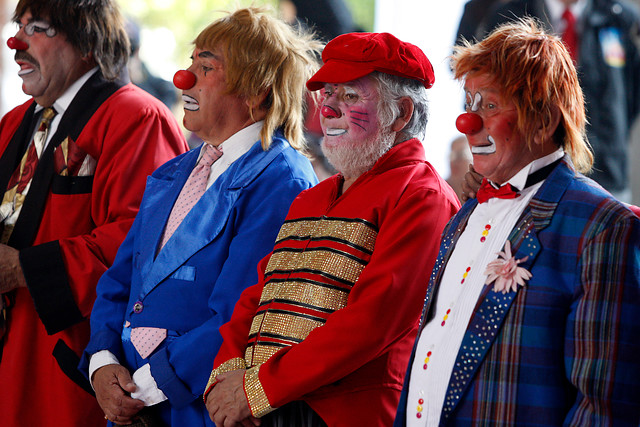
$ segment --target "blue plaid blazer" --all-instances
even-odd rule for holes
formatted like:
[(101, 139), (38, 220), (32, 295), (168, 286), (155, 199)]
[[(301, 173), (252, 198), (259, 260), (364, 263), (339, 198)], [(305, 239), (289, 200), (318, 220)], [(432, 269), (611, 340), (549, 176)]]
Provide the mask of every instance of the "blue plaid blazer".
[[(440, 421), (441, 426), (479, 426), (484, 425), (553, 426), (565, 425), (582, 426), (609, 425), (638, 427), (640, 419), (640, 219), (591, 180), (575, 172), (566, 155), (549, 176), (525, 209), (509, 237), (516, 259), (530, 257), (522, 265), (533, 274), (526, 286), (506, 294), (492, 292), (493, 284), (485, 286), (468, 325), (450, 380)], [(430, 317), (430, 307), (449, 256), (477, 203), (475, 199), (466, 203), (444, 230), (440, 252), (431, 278), (420, 323), (420, 332)], [(405, 426), (408, 384), (411, 378), (409, 368), (394, 426)]]

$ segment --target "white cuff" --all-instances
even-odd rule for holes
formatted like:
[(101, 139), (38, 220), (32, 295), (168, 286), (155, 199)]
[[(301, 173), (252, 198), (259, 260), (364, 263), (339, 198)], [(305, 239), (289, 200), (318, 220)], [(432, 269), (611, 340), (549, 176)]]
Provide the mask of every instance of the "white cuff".
[(146, 406), (152, 406), (168, 399), (164, 393), (159, 389), (156, 382), (151, 373), (149, 364), (147, 363), (134, 372), (132, 379), (137, 386), (137, 390), (131, 394), (131, 398), (142, 400)]
[(110, 351), (106, 350), (102, 350), (93, 354), (90, 359), (89, 368), (89, 377), (92, 388), (93, 388), (93, 384), (92, 380), (94, 372), (100, 368), (107, 365), (114, 364), (120, 364), (117, 358)]

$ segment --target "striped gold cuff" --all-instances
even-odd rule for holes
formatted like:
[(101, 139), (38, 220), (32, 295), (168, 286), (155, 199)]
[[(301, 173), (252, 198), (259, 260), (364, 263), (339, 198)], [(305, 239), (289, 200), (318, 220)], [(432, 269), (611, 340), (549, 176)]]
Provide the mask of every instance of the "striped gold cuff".
[(259, 366), (255, 366), (247, 370), (245, 374), (245, 382), (244, 386), (251, 412), (254, 417), (260, 418), (266, 415), (276, 409), (271, 406), (259, 379)]

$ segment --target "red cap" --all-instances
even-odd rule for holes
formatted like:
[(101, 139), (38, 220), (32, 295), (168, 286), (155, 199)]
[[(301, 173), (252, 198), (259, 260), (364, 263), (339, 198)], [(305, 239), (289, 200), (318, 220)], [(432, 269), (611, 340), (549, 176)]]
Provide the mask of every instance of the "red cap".
[(376, 71), (416, 80), (422, 83), (426, 89), (433, 85), (435, 79), (432, 65), (421, 49), (414, 45), (402, 41), (388, 33), (347, 33), (339, 36), (330, 41), (323, 50), (322, 57), (324, 64), (307, 82), (307, 88), (312, 91), (321, 89), (325, 83), (344, 83), (364, 76)]

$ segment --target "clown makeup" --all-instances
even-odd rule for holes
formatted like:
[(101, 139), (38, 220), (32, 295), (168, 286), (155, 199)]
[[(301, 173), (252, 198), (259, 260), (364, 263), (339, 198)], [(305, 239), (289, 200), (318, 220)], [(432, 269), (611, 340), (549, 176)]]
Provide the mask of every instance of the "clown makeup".
[[(473, 94), (467, 90), (466, 97), (465, 109), (475, 113), (480, 113), (481, 108), (484, 107), (482, 94), (479, 91)], [(490, 134), (486, 136), (487, 145), (476, 146), (472, 146), (471, 149), (472, 154), (490, 154), (496, 152), (495, 140)], [(486, 106), (488, 108), (492, 108), (494, 105), (488, 102)]]
[(39, 105), (50, 106), (66, 91), (68, 87), (94, 65), (84, 57), (81, 51), (73, 46), (63, 34), (56, 34), (55, 30), (44, 20), (34, 18), (29, 10), (17, 19), (18, 30), (13, 38), (13, 44), (17, 49), (14, 59), (21, 69), (17, 72), (22, 81), (23, 92), (33, 97)]
[(384, 133), (380, 128), (378, 113), (379, 95), (377, 85), (371, 77), (366, 76), (350, 82), (335, 84), (325, 84), (321, 112), (321, 125), (325, 136), (322, 145), (323, 151), (332, 165), (346, 177), (357, 177), (372, 167), (375, 162), (393, 145), (393, 138)]
[[(351, 133), (357, 135), (370, 134), (372, 130), (376, 130), (377, 101), (378, 97), (377, 90), (370, 79), (361, 78), (347, 84), (326, 84), (324, 90), (324, 97), (321, 112), (321, 123), (330, 123), (324, 127), (326, 136), (339, 136)], [(376, 102), (371, 102), (374, 97)]]
[(534, 159), (525, 141), (524, 136), (517, 127), (517, 112), (512, 101), (503, 99), (496, 84), (487, 77), (481, 76), (468, 78), (465, 83), (466, 99), (466, 111), (478, 114), (482, 119), (483, 127), (477, 133), (467, 134), (467, 138), (473, 158), (474, 167), (480, 173), (496, 183), (504, 183)]
[(206, 142), (216, 146), (245, 126), (249, 119), (249, 109), (241, 96), (234, 93), (229, 93), (226, 81), (226, 59), (224, 55), (224, 46), (220, 45), (207, 49), (196, 48), (193, 52), (191, 66), (186, 70), (196, 75), (192, 86), (182, 91), (182, 98), (184, 102), (184, 114), (183, 123), (185, 128), (193, 132)]

